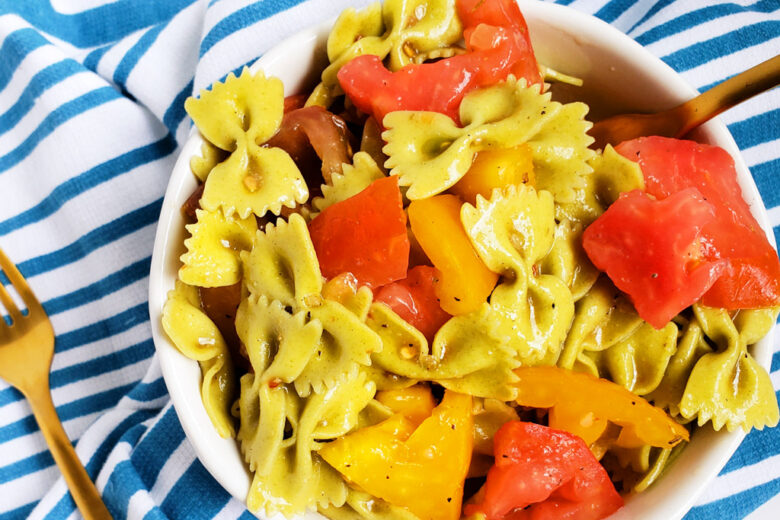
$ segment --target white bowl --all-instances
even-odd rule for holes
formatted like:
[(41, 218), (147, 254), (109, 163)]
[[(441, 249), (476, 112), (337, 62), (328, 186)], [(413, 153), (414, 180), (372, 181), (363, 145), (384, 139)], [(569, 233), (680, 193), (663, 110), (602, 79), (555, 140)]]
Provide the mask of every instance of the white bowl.
[[(566, 73), (583, 78), (586, 86), (579, 97), (602, 113), (666, 108), (693, 97), (697, 92), (667, 65), (618, 30), (597, 19), (560, 5), (521, 0), (520, 5), (529, 26), (535, 50), (540, 62)], [(170, 342), (161, 327), (161, 313), (167, 292), (174, 287), (185, 234), (180, 208), (197, 184), (189, 166), (190, 157), (200, 153), (202, 137), (194, 130), (182, 149), (173, 171), (163, 204), (157, 231), (151, 267), (149, 303), (153, 335), (165, 381), (181, 423), (201, 462), (213, 476), (231, 495), (244, 502), (250, 486), (250, 475), (242, 460), (235, 440), (219, 438), (206, 414), (199, 392), (201, 376), (198, 364), (180, 354)], [(708, 484), (720, 471), (743, 439), (743, 432), (716, 432), (706, 427), (697, 429), (689, 445), (660, 480), (643, 493), (627, 498), (625, 506), (612, 519), (634, 518), (668, 520), (682, 518)], [(332, 21), (304, 30), (285, 40), (258, 60), (251, 68), (281, 78), (287, 96), (312, 86), (312, 72), (318, 73), (324, 62), (324, 47)], [(696, 131), (695, 140), (724, 147), (735, 159), (740, 185), (754, 215), (774, 245), (774, 240), (765, 210), (754, 182), (724, 124), (715, 119)], [(752, 353), (761, 365), (768, 368), (772, 350), (771, 333), (752, 348)], [(304, 518), (323, 518), (315, 513), (308, 513)]]

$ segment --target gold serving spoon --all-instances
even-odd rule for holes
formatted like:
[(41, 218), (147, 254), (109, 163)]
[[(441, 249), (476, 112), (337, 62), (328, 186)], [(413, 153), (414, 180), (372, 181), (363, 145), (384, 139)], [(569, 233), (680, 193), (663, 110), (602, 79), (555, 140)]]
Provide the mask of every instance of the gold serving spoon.
[(6, 324), (0, 312), (0, 376), (23, 393), (30, 404), (35, 418), (76, 504), (86, 520), (111, 520), (111, 515), (77, 455), (59, 419), (52, 401), (49, 382), (49, 373), (54, 350), (54, 332), (50, 321), (42, 306), (17, 268), (0, 249), (0, 273), (4, 272), (28, 309), (27, 315), (23, 314), (0, 281), (0, 308), (5, 307), (12, 321), (11, 325)]
[(595, 123), (588, 133), (596, 140), (591, 148), (604, 148), (606, 144), (613, 144), (643, 136), (681, 137), (690, 131), (726, 110), (758, 94), (771, 89), (780, 83), (780, 54), (723, 82), (688, 101), (670, 109), (652, 114), (623, 114), (611, 117)]

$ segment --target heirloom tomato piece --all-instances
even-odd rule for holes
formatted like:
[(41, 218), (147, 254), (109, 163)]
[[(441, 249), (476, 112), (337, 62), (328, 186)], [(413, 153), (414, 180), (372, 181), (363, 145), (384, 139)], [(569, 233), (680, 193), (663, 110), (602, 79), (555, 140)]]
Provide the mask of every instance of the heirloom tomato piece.
[(451, 316), (441, 308), (435, 289), (436, 282), (440, 275), (437, 269), (430, 266), (420, 265), (409, 270), (406, 278), (384, 286), (377, 291), (374, 300), (388, 305), (394, 312), (425, 335), (430, 342), (438, 330)]
[(464, 38), (468, 40), (470, 32), (480, 25), (503, 27), (511, 29), (511, 44), (515, 51), (516, 58), (511, 65), (510, 73), (517, 78), (525, 78), (529, 84), (542, 83), (542, 79), (533, 49), (527, 25), (516, 0), (457, 0), (457, 7), (459, 15), (464, 24)]
[(413, 234), (428, 257), (441, 274), (434, 288), (442, 309), (452, 315), (464, 314), (475, 310), (485, 301), (492, 291), (498, 279), (498, 275), (487, 268), (475, 251), (461, 223), (460, 216), (462, 201), (454, 195), (438, 195), (430, 198), (412, 201), (407, 210)]
[(431, 111), (442, 113), (459, 122), (458, 110), (463, 97), (470, 91), (502, 81), (510, 74), (526, 80), (528, 84), (541, 84), (542, 80), (533, 51), (525, 21), (516, 3), (509, 0), (479, 0), (481, 6), (470, 0), (458, 3), (458, 11), (464, 23), (464, 38), (468, 52), (433, 62), (407, 65), (394, 73), (386, 69), (379, 57), (371, 55), (357, 56), (341, 67), (338, 73), (339, 84), (358, 109), (374, 116), (381, 123), (388, 112), (403, 110)]
[(723, 260), (708, 261), (702, 254), (701, 230), (714, 219), (713, 208), (695, 188), (689, 188), (658, 201), (639, 190), (624, 193), (595, 221), (583, 232), (583, 246), (588, 256), (595, 266), (606, 273), (618, 289), (628, 294), (640, 317), (657, 329), (661, 329), (678, 313), (699, 300), (721, 274), (726, 264)]
[(713, 208), (715, 217), (701, 229), (704, 242), (702, 253), (703, 260), (713, 261), (725, 258), (727, 264), (723, 273), (703, 296), (702, 303), (707, 306), (731, 309), (768, 307), (780, 304), (780, 260), (758, 223), (752, 215), (739, 187), (734, 161), (723, 148), (688, 141), (654, 136), (644, 137), (621, 143), (615, 149), (627, 158), (638, 162), (644, 175), (647, 192), (661, 199), (688, 188), (696, 188)]
[(466, 515), (482, 513), (487, 520), (551, 520), (564, 518), (568, 520), (596, 520), (607, 517), (623, 506), (623, 500), (615, 489), (607, 473), (591, 452), (583, 440), (573, 434), (537, 424), (517, 421), (512, 421), (503, 425), (494, 436), (494, 466), (489, 470), (486, 482), (478, 497), (478, 503), (467, 504), (464, 510)]
[(328, 279), (346, 272), (352, 273), (361, 285), (375, 288), (405, 277), (407, 272), (409, 253), (409, 242), (406, 229), (406, 216), (403, 210), (401, 196), (396, 177), (386, 177), (375, 181), (355, 196), (327, 207), (309, 225), (309, 230), (322, 273)]
[(470, 464), (473, 442), (472, 398), (468, 395), (458, 394), (447, 390), (442, 401), (419, 426), (401, 414), (396, 414), (379, 424), (361, 429), (322, 446), (318, 453), (348, 480), (367, 492), (392, 504), (406, 509), (420, 518), (428, 520), (456, 520), (460, 518), (464, 481)]

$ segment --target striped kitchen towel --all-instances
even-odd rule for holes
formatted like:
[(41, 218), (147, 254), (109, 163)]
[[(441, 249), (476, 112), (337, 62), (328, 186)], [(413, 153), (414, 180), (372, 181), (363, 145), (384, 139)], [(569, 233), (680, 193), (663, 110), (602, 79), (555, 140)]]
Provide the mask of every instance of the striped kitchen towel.
[[(251, 62), (284, 37), (338, 12), (347, 5), (366, 5), (365, 0), (0, 0), (0, 246), (15, 260), (42, 301), (58, 336), (51, 378), (55, 404), (69, 436), (116, 518), (252, 518), (239, 501), (230, 498), (196, 459), (172, 408), (154, 354), (147, 308), (148, 275), (156, 222), (170, 170), (191, 125), (182, 107), (185, 97)], [(703, 89), (780, 52), (780, 0), (558, 0), (578, 10), (598, 16), (636, 39), (682, 74), (696, 88)], [(79, 516), (23, 396), (0, 380), (0, 520)], [(780, 509), (780, 428), (751, 433), (687, 518), (778, 518)], [(772, 217), (776, 235), (780, 230), (780, 92), (778, 88), (727, 113), (724, 118), (743, 153)], [(780, 388), (780, 347), (772, 365), (774, 388)]]

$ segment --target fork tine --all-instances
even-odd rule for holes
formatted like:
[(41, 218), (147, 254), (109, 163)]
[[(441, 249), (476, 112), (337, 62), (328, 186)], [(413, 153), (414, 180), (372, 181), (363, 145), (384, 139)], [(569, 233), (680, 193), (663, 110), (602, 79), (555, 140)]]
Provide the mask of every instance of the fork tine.
[[(4, 271), (11, 283), (17, 291), (26, 305), (30, 314), (34, 311), (43, 310), (41, 305), (26, 281), (16, 266), (5, 254), (0, 248), (0, 269)], [(16, 306), (10, 298), (4, 288), (0, 293), (0, 298), (11, 313), (11, 308), (8, 308), (8, 304), (2, 296), (4, 292), (10, 303), (21, 318), (21, 314)]]

